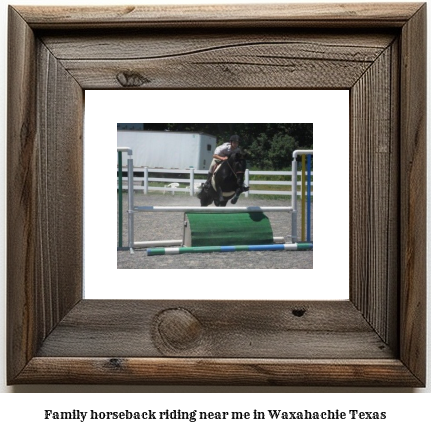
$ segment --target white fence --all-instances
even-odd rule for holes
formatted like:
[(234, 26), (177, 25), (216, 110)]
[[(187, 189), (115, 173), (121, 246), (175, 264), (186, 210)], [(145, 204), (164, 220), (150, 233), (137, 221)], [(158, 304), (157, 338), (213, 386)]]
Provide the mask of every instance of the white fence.
[[(164, 193), (173, 193), (178, 192), (187, 193), (192, 196), (200, 190), (200, 185), (204, 183), (208, 171), (191, 169), (187, 170), (168, 169), (134, 168), (134, 190), (142, 190), (145, 195), (150, 191), (160, 191)], [(292, 171), (252, 171), (246, 170), (244, 183), (250, 186), (250, 191), (245, 193), (246, 197), (251, 194), (268, 195), (281, 195), (292, 196)], [(284, 186), (287, 190), (267, 190), (253, 189), (253, 185), (269, 185)], [(251, 176), (283, 176), (287, 179), (274, 181), (266, 180), (250, 180)], [(298, 184), (298, 190), (297, 195), (301, 196), (302, 173), (298, 172), (297, 180)], [(127, 190), (127, 169), (123, 167), (123, 190)], [(166, 177), (150, 177), (152, 173), (166, 174)], [(187, 175), (189, 178), (178, 178), (171, 174), (178, 174)], [(166, 183), (166, 186), (150, 186), (154, 183)], [(195, 179), (195, 175), (204, 175), (205, 179)], [(313, 187), (313, 183), (311, 180), (311, 191)], [(307, 187), (307, 182), (305, 179), (305, 187)], [(136, 176), (139, 172), (142, 176)], [(310, 175), (313, 176), (313, 171)]]

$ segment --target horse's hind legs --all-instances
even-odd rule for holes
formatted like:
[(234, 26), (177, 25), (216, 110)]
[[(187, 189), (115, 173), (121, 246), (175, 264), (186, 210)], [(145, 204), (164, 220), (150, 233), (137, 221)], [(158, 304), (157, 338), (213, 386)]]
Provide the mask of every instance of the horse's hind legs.
[(225, 201), (221, 201), (221, 202), (216, 200), (215, 203), (216, 207), (226, 207), (226, 206), (228, 202), (224, 200)]

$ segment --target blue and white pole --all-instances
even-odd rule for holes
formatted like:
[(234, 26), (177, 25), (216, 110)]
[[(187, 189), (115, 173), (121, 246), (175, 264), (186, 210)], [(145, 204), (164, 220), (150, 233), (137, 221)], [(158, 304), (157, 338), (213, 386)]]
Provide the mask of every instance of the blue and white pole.
[(154, 248), (147, 249), (147, 256), (162, 255), (172, 255), (190, 253), (201, 253), (224, 252), (253, 251), (305, 251), (313, 249), (313, 243), (296, 243), (292, 244), (288, 244), (280, 244), (258, 245), (223, 246), (213, 246), (191, 247)]

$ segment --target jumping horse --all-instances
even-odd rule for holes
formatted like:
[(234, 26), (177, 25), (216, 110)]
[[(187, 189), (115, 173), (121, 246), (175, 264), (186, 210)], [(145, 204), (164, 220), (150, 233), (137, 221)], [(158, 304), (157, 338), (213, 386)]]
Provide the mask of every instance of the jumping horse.
[(228, 159), (220, 163), (216, 168), (212, 177), (210, 187), (203, 187), (201, 192), (197, 195), (200, 200), (202, 208), (214, 203), (216, 207), (225, 207), (230, 199), (232, 204), (236, 204), (241, 193), (249, 190), (249, 187), (244, 185), (244, 178), (246, 166), (246, 160), (244, 155), (241, 151), (230, 155)]

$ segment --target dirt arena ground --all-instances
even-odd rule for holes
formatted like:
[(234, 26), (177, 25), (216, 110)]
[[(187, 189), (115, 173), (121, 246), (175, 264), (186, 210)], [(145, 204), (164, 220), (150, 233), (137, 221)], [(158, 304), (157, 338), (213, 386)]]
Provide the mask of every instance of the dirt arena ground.
[[(117, 251), (117, 268), (122, 269), (309, 269), (313, 268), (313, 251), (271, 251), (211, 253), (151, 256), (146, 256), (146, 249), (135, 249), (133, 255), (128, 251)], [(142, 241), (173, 239), (183, 239), (183, 212), (167, 213), (136, 213), (134, 217), (134, 238), (135, 242)], [(141, 192), (135, 192), (134, 202), (136, 206), (199, 206), (199, 200), (184, 193), (168, 194), (150, 194), (146, 196)], [(274, 237), (284, 237), (290, 242), (291, 226), (291, 214), (284, 212), (267, 212), (266, 216), (270, 219)], [(250, 195), (248, 198), (241, 196), (236, 206), (290, 206), (290, 200), (263, 199)], [(127, 194), (123, 194), (123, 246), (127, 246)], [(299, 214), (298, 226), (300, 227), (300, 216)]]

